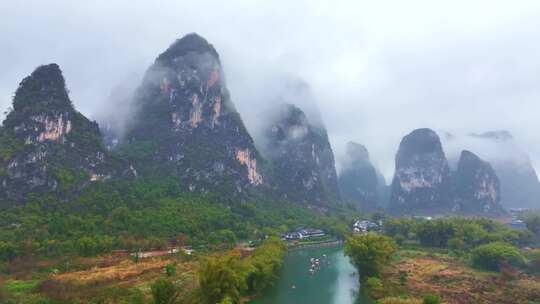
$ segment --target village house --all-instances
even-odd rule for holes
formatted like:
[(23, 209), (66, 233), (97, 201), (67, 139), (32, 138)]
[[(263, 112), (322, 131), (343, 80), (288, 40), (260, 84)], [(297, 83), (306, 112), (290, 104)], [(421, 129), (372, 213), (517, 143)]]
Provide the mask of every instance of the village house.
[(509, 227), (516, 230), (526, 230), (527, 228), (526, 223), (522, 220), (518, 219), (514, 219), (509, 223), (508, 224)]
[(288, 233), (284, 234), (281, 236), (282, 240), (291, 241), (297, 240), (308, 239), (318, 237), (322, 237), (326, 235), (326, 234), (323, 230), (317, 229), (305, 228), (307, 229), (301, 229), (295, 232)]
[(381, 223), (377, 223), (372, 221), (366, 220), (357, 220), (353, 225), (353, 231), (356, 233), (366, 233), (372, 231), (380, 231), (382, 225), (382, 221)]

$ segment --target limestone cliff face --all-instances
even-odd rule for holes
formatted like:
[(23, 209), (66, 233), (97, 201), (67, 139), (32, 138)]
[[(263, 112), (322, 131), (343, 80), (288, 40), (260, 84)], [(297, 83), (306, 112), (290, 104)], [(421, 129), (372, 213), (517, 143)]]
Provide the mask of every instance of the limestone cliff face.
[(265, 181), (261, 168), (261, 160), (253, 142), (231, 100), (225, 82), (224, 75), (218, 54), (212, 45), (196, 34), (189, 34), (171, 45), (166, 51), (159, 56), (147, 72), (140, 87), (136, 93), (135, 100), (138, 110), (128, 131), (125, 136), (127, 142), (120, 150), (137, 164), (137, 169), (144, 175), (176, 176), (189, 191), (222, 191), (238, 193), (262, 186)]
[(449, 166), (438, 135), (432, 129), (418, 129), (403, 138), (396, 156), (396, 169), (392, 185), (392, 191), (390, 200), (389, 211), (398, 214), (431, 215), (444, 213), (450, 211), (451, 201), (451, 174)]
[(130, 175), (129, 168), (124, 162), (114, 159), (102, 145), (98, 125), (85, 117), (74, 109), (65, 87), (65, 81), (57, 64), (52, 64), (39, 67), (20, 83), (13, 100), (13, 109), (7, 116), (0, 131), (0, 164), (1, 196), (4, 201), (23, 202), (30, 193), (69, 193), (76, 192), (92, 182), (107, 180), (116, 177)]
[(380, 192), (381, 184), (381, 175), (371, 162), (368, 150), (362, 145), (352, 142), (348, 142), (346, 149), (346, 155), (343, 164), (343, 168), (339, 176), (339, 185), (341, 193), (343, 199), (358, 204), (362, 210), (372, 211), (377, 209), (380, 198)]
[(265, 130), (264, 137), (264, 142), (262, 150), (264, 155), (271, 163), (273, 175), (272, 186), (275, 192), (283, 198), (293, 202), (323, 206), (328, 206), (339, 199), (334, 157), (325, 127), (311, 124), (302, 110), (289, 104), (279, 106)]
[(501, 204), (507, 208), (531, 208), (536, 209), (540, 208), (540, 183), (536, 172), (532, 165), (529, 155), (524, 152), (510, 133), (506, 131), (493, 131), (480, 134), (474, 134), (470, 136), (477, 140), (477, 145), (484, 150), (490, 150), (483, 158), (491, 164), (497, 175), (500, 181), (501, 187)]
[(464, 150), (461, 154), (457, 170), (454, 175), (455, 184), (454, 193), (454, 201), (453, 212), (466, 215), (487, 216), (500, 216), (506, 214), (500, 203), (501, 198), (500, 191), (500, 182), (495, 172), (489, 163), (482, 160), (472, 152)]

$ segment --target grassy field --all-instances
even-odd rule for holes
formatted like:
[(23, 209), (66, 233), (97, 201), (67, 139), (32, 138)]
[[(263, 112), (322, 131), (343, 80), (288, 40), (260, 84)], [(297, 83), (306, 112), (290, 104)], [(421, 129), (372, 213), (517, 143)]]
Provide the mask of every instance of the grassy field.
[[(195, 276), (197, 263), (180, 256), (172, 255), (166, 257), (142, 259), (138, 263), (127, 257), (114, 259), (108, 256), (96, 258), (73, 261), (72, 271), (61, 272), (56, 269), (47, 272), (39, 268), (35, 272), (22, 274), (22, 272), (17, 272), (3, 277), (0, 282), (3, 286), (0, 296), (0, 303), (9, 298), (12, 302), (7, 303), (138, 303), (147, 303), (151, 302), (150, 284), (160, 277), (165, 277), (165, 266), (172, 264), (176, 265), (176, 273), (173, 279), (185, 286), (186, 293), (195, 289), (197, 284)], [(48, 260), (47, 264), (58, 264)]]
[[(384, 303), (414, 303), (427, 294), (435, 294), (440, 295), (444, 303), (454, 304), (477, 303), (500, 303), (517, 304), (540, 303), (540, 277), (525, 273), (516, 269), (508, 269), (500, 273), (482, 271), (474, 269), (467, 264), (463, 258), (454, 257), (439, 251), (419, 250), (400, 250), (398, 256), (391, 266), (387, 267), (383, 274), (383, 280), (384, 289), (378, 292), (374, 292), (374, 296), (378, 298), (393, 297), (393, 300), (380, 301)], [(401, 302), (394, 298), (411, 298), (409, 302)]]

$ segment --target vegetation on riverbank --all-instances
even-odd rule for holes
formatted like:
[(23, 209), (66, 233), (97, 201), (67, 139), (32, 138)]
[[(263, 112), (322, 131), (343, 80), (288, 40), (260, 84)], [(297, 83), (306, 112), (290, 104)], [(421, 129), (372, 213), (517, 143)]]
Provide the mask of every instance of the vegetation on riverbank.
[(374, 298), (379, 299), (380, 303), (397, 303), (399, 302), (388, 302), (383, 299), (392, 298), (409, 299), (399, 303), (421, 303), (420, 300), (428, 294), (435, 294), (441, 297), (441, 302), (451, 304), (480, 303), (537, 303), (540, 298), (540, 278), (515, 268), (507, 268), (500, 272), (483, 271), (470, 266), (459, 258), (448, 254), (419, 248), (412, 250), (405, 249), (398, 251), (398, 256), (383, 272), (381, 281), (384, 289), (370, 293)]
[[(4, 210), (0, 214), (0, 302), (16, 303), (149, 303), (154, 298), (170, 298), (176, 303), (235, 303), (244, 298), (261, 292), (276, 280), (283, 253), (281, 242), (269, 237), (300, 227), (318, 227), (339, 238), (348, 237), (350, 230), (348, 226), (359, 215), (353, 210), (342, 206), (330, 211), (323, 211), (277, 202), (238, 202), (222, 197), (181, 192), (174, 182), (156, 182), (138, 181), (109, 188), (104, 185), (88, 188), (83, 195), (67, 204), (46, 196), (35, 198), (27, 205)], [(516, 231), (490, 220), (457, 218), (430, 221), (407, 219), (384, 219), (383, 235), (370, 235), (351, 238), (347, 251), (356, 266), (369, 272), (363, 279), (374, 297), (381, 300), (407, 296), (418, 300), (431, 293), (441, 296), (443, 301), (453, 301), (452, 290), (446, 291), (445, 282), (445, 272), (434, 274), (419, 267), (409, 267), (417, 263), (437, 270), (441, 264), (468, 276), (458, 278), (486, 288), (476, 290), (462, 289), (474, 296), (489, 291), (490, 282), (501, 277), (519, 277), (510, 285), (500, 285), (498, 289), (518, 288), (516, 298), (525, 299), (536, 292), (540, 270), (540, 251), (522, 249), (540, 238), (535, 214), (526, 219), (529, 230)], [(179, 253), (163, 257), (139, 260), (130, 257), (129, 252), (194, 247), (195, 254), (190, 256)], [(249, 258), (234, 248), (241, 242), (250, 242), (260, 245)], [(215, 283), (221, 291), (207, 299), (200, 290), (215, 290)], [(397, 273), (388, 271), (387, 265), (400, 269)], [(221, 273), (218, 283), (211, 273)], [(409, 283), (414, 276), (419, 284)]]
[[(442, 303), (537, 303), (540, 298), (539, 251), (526, 246), (536, 243), (539, 236), (537, 232), (528, 230), (516, 231), (491, 220), (479, 219), (452, 218), (435, 220), (397, 219), (386, 219), (383, 233), (392, 238), (400, 247), (390, 260), (383, 251), (377, 255), (388, 262), (383, 269), (374, 273), (368, 267), (363, 286), (368, 289), (369, 294), (380, 303), (428, 303), (436, 298), (426, 299), (431, 295), (440, 297)], [(380, 246), (388, 242), (383, 235), (376, 240)], [(359, 238), (349, 239), (348, 244), (354, 244)], [(362, 236), (361, 238), (375, 241), (375, 237)], [(377, 254), (377, 250), (367, 250), (372, 254)], [(360, 275), (365, 265), (359, 265)], [(366, 248), (378, 248), (372, 245)]]
[(396, 250), (395, 242), (389, 237), (372, 233), (354, 236), (347, 240), (345, 247), (345, 254), (350, 257), (352, 263), (359, 271), (359, 276), (361, 281), (366, 282), (371, 278), (375, 278), (379, 276), (381, 272)]
[(281, 268), (286, 250), (286, 246), (278, 239), (274, 238), (270, 238), (254, 251), (252, 255), (245, 259), (241, 259), (240, 253), (234, 251), (225, 255), (216, 255), (204, 258), (201, 262), (198, 275), (199, 279), (199, 291), (193, 303), (211, 304), (218, 303), (239, 303), (242, 296), (247, 296), (256, 294), (273, 285), (278, 278), (278, 274)]
[[(37, 303), (72, 303), (72, 299), (85, 299), (80, 303), (117, 303), (119, 298), (138, 297), (139, 289), (147, 297), (150, 293), (150, 283), (159, 278), (168, 264), (178, 265), (179, 285), (198, 286), (197, 274), (198, 260), (184, 260), (176, 255), (141, 261), (131, 260), (129, 253), (160, 250), (166, 252), (166, 248), (193, 248), (197, 257), (211, 256), (215, 253), (225, 254), (240, 243), (251, 241), (259, 246), (267, 236), (274, 236), (301, 227), (317, 227), (341, 238), (347, 233), (347, 224), (358, 214), (353, 210), (336, 208), (325, 212), (303, 206), (261, 199), (251, 202), (241, 202), (221, 196), (187, 193), (181, 190), (176, 181), (150, 181), (138, 180), (132, 183), (98, 184), (87, 188), (81, 196), (68, 202), (60, 201), (48, 196), (34, 197), (27, 205), (1, 210), (0, 215), (0, 299), (13, 299), (14, 303), (31, 302), (33, 298), (50, 301)], [(261, 263), (263, 253), (256, 249), (253, 267), (264, 270), (261, 278), (271, 283), (271, 277)], [(259, 292), (264, 285), (254, 271), (250, 270), (249, 292)], [(82, 286), (73, 285), (76, 277), (81, 277)], [(276, 251), (266, 250), (273, 255)]]
[[(0, 303), (60, 304), (69, 303), (131, 303), (207, 304), (224, 303), (240, 303), (242, 297), (255, 295), (273, 284), (277, 279), (287, 247), (279, 239), (269, 238), (249, 255), (244, 256), (239, 249), (218, 253), (193, 256), (178, 254), (163, 257), (138, 260), (121, 259), (109, 260), (109, 265), (93, 266), (83, 270), (32, 277), (24, 277), (12, 278), (3, 282), (0, 295)], [(95, 258), (94, 261), (105, 263), (105, 258)]]

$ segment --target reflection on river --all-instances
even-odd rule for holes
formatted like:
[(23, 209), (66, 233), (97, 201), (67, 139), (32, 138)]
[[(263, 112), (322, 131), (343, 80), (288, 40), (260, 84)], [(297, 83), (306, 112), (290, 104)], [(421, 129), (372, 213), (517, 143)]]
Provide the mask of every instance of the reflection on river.
[[(323, 247), (319, 248), (309, 248), (291, 250), (285, 259), (283, 270), (278, 281), (274, 287), (264, 293), (251, 303), (256, 304), (359, 304), (371, 303), (366, 298), (359, 294), (359, 285), (356, 270), (343, 254), (343, 247)], [(310, 272), (312, 265), (311, 258), (319, 259), (320, 267)]]

